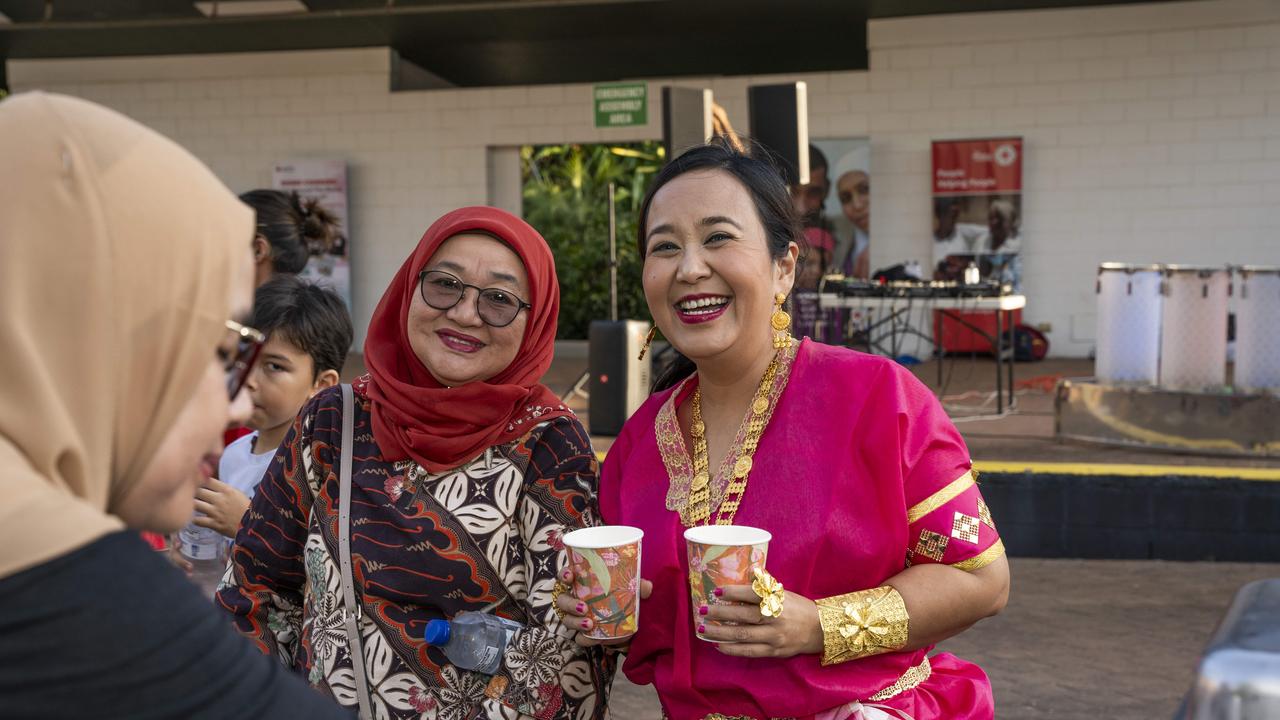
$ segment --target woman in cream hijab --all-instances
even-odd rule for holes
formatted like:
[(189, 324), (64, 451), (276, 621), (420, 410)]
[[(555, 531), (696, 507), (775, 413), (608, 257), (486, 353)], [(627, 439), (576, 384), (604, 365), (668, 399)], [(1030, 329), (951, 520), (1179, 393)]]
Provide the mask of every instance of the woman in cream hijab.
[(870, 146), (859, 146), (844, 155), (837, 164), (835, 177), (837, 194), (843, 217), (852, 227), (852, 232), (845, 234), (836, 250), (836, 258), (845, 258), (842, 266), (845, 274), (861, 279), (868, 279), (870, 274), (869, 257), (870, 188), (869, 164), (870, 156)]
[(243, 400), (233, 409), (227, 393), (240, 373), (228, 372), (247, 346), (235, 320), (250, 310), (252, 271), (246, 240), (252, 236), (252, 214), (199, 161), (162, 136), (105, 108), (67, 97), (30, 93), (0, 103), (0, 334), (0, 638), (0, 707), (6, 715), (22, 717), (141, 717), (335, 715), (339, 712), (234, 634), (191, 584), (137, 537), (136, 530), (171, 532), (189, 521), (195, 494), (227, 422), (248, 413)]

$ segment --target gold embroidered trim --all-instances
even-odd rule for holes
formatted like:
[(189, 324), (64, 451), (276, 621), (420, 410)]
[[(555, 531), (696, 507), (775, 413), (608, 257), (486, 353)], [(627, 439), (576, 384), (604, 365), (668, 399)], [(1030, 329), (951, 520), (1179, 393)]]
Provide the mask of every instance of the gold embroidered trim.
[[(660, 409), (655, 419), (655, 432), (658, 448), (669, 478), (669, 485), (665, 503), (667, 509), (678, 512), (684, 525), (689, 528), (696, 524), (686, 511), (694, 480), (694, 472), (691, 453), (685, 443), (676, 412), (676, 400), (686, 391), (686, 385), (696, 377), (691, 376), (680, 383)], [(709, 478), (709, 512), (713, 515), (725, 499), (728, 488), (742, 455), (745, 440), (750, 428), (750, 422), (757, 413), (749, 411), (744, 417), (735, 439), (714, 478)], [(798, 349), (798, 343), (777, 353), (778, 367), (776, 375), (767, 396), (768, 407), (764, 418), (767, 423), (787, 383)]]
[[(892, 684), (868, 698), (869, 702), (881, 702), (892, 698), (902, 693), (915, 688), (927, 681), (931, 675), (931, 663), (926, 655), (919, 664), (908, 669)], [(747, 716), (729, 716), (717, 713), (713, 713), (705, 716), (703, 720), (755, 720)], [(664, 712), (663, 719), (667, 718)]]
[(971, 572), (986, 566), (1005, 553), (1005, 549), (1001, 540), (997, 538), (996, 542), (986, 550), (974, 557), (953, 564), (950, 566), (969, 572)]
[[(661, 408), (655, 419), (655, 434), (659, 451), (669, 478), (669, 485), (665, 505), (668, 510), (674, 510), (681, 513), (682, 521), (687, 499), (691, 491), (693, 479), (691, 456), (686, 447), (675, 410), (675, 400), (685, 392), (686, 387), (693, 379), (692, 375), (679, 384)], [(720, 491), (720, 497), (716, 497), (713, 489), (713, 501), (717, 503), (723, 496), (723, 490)]]
[(825, 666), (902, 649), (907, 644), (909, 629), (909, 617), (902, 597), (894, 587), (886, 585), (880, 587), (817, 600), (820, 624), (823, 634), (824, 648), (821, 664)]
[(872, 701), (882, 701), (887, 700), (901, 693), (915, 688), (924, 683), (931, 675), (931, 665), (927, 654), (919, 664), (910, 668), (895, 682), (869, 698)]
[(982, 498), (978, 498), (977, 505), (979, 514), (979, 518), (982, 523), (995, 530), (995, 527), (993, 519), (988, 507)]
[(931, 512), (941, 507), (962, 493), (976, 483), (971, 470), (964, 474), (923, 501), (911, 507), (907, 513), (908, 524), (914, 523)]

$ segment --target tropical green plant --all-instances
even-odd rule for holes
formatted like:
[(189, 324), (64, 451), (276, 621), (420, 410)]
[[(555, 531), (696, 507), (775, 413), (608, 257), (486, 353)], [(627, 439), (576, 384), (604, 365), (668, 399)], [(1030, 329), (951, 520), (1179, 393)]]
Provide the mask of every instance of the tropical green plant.
[(558, 338), (585, 339), (591, 320), (609, 318), (608, 184), (615, 183), (616, 230), (618, 265), (618, 319), (651, 320), (641, 286), (641, 264), (635, 240), (639, 207), (651, 181), (663, 162), (663, 147), (658, 141), (627, 144), (525, 146), (521, 149), (523, 180), (523, 207), (525, 219), (546, 238), (554, 254), (561, 290)]

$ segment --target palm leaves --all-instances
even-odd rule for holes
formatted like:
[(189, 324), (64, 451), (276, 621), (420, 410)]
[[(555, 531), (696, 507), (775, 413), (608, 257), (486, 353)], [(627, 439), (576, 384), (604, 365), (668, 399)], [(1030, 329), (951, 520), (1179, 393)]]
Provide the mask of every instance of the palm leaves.
[(561, 289), (561, 304), (558, 338), (585, 338), (590, 321), (609, 317), (608, 219), (607, 186), (615, 182), (618, 258), (619, 318), (650, 319), (640, 284), (640, 260), (635, 241), (637, 214), (652, 177), (663, 164), (663, 149), (660, 142), (645, 142), (624, 145), (566, 145), (524, 146), (521, 151), (523, 175), (523, 202), (525, 219), (542, 233), (554, 253)]

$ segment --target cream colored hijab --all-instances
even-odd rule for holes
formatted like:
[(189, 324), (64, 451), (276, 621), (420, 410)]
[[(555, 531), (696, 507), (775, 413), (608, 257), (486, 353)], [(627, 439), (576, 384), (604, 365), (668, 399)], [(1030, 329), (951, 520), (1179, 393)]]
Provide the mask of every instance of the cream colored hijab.
[(42, 563), (124, 526), (110, 510), (137, 481), (212, 358), (229, 317), (235, 253), (247, 253), (253, 229), (252, 214), (204, 165), (170, 140), (117, 113), (80, 99), (30, 92), (0, 102), (0, 578)]

